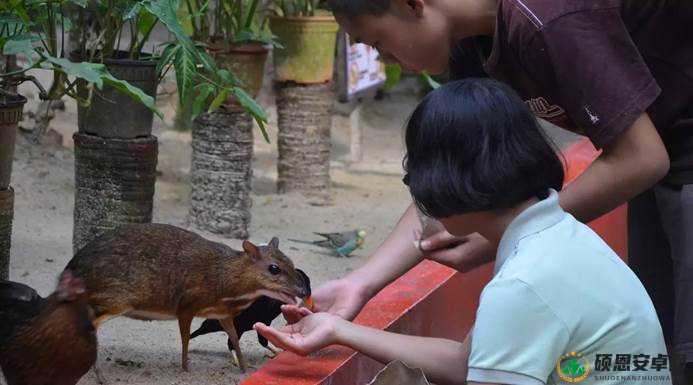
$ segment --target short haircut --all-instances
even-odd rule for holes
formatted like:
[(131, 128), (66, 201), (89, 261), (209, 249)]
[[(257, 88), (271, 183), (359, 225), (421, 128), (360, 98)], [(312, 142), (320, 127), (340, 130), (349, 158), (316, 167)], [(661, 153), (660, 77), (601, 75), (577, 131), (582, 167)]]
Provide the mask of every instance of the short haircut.
[(327, 0), (328, 7), (333, 13), (345, 15), (349, 17), (353, 17), (365, 14), (380, 15), (389, 9), (392, 0)]
[(417, 107), (408, 121), (406, 132), (405, 181), (417, 206), (424, 214), (438, 219), (466, 213), (513, 207), (533, 197), (547, 198), (549, 188), (561, 190), (564, 178), (563, 164), (529, 108), (511, 88), (495, 80), (473, 78), (449, 83), (428, 94)]

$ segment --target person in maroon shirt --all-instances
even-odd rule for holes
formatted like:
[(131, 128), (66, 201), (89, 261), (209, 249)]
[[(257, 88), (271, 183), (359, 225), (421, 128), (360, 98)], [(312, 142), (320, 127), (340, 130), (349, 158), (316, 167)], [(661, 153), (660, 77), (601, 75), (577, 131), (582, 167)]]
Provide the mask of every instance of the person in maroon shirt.
[[(587, 136), (601, 153), (584, 173), (560, 193), (560, 206), (585, 223), (628, 201), (629, 205), (629, 264), (643, 282), (655, 304), (670, 350), (670, 356), (686, 366), (688, 380), (674, 378), (676, 384), (693, 384), (693, 206), (693, 1), (677, 0), (327, 0), (342, 28), (354, 39), (375, 47), (385, 57), (395, 60), (408, 69), (438, 74), (448, 71), (453, 78), (489, 76), (511, 85), (523, 98), (536, 115), (562, 127)], [(411, 205), (391, 234), (364, 266), (340, 279), (329, 282), (314, 291), (315, 308), (352, 319), (371, 296), (425, 256), (464, 271), (492, 259), (495, 253), (478, 233), (460, 239), (442, 231), (419, 243), (423, 253), (412, 245), (412, 230), (420, 226), (415, 209)]]

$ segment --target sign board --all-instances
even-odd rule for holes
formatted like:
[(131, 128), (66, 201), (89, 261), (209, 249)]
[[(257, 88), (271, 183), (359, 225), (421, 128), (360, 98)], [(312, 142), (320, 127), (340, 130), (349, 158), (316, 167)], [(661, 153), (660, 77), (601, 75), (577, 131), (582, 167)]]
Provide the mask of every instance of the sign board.
[(358, 96), (383, 85), (386, 79), (385, 66), (383, 62), (379, 60), (379, 53), (375, 48), (361, 43), (351, 43), (349, 37), (346, 33), (340, 33), (339, 38), (341, 40), (338, 45), (342, 51), (340, 57), (340, 65), (342, 65), (343, 76), (341, 76), (343, 82), (341, 99), (351, 100)]

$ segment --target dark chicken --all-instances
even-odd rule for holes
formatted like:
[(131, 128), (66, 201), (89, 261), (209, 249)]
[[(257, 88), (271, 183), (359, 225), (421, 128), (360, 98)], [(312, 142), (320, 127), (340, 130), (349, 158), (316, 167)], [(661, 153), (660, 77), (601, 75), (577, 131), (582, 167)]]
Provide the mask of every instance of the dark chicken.
[(0, 282), (0, 364), (8, 385), (74, 385), (90, 368), (96, 360), (97, 348), (97, 340), (92, 321), (92, 313), (86, 302), (86, 290), (82, 281), (74, 277), (70, 271), (65, 271), (61, 274), (56, 291), (44, 300), (35, 290), (21, 283), (6, 281)]

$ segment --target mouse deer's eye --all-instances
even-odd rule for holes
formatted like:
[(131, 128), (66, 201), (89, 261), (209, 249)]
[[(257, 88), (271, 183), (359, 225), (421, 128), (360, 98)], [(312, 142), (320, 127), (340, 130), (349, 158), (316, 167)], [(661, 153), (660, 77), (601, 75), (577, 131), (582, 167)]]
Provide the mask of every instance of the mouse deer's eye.
[(276, 275), (280, 273), (281, 271), (280, 267), (279, 266), (275, 264), (271, 264), (270, 266), (269, 264), (268, 270), (272, 275)]

